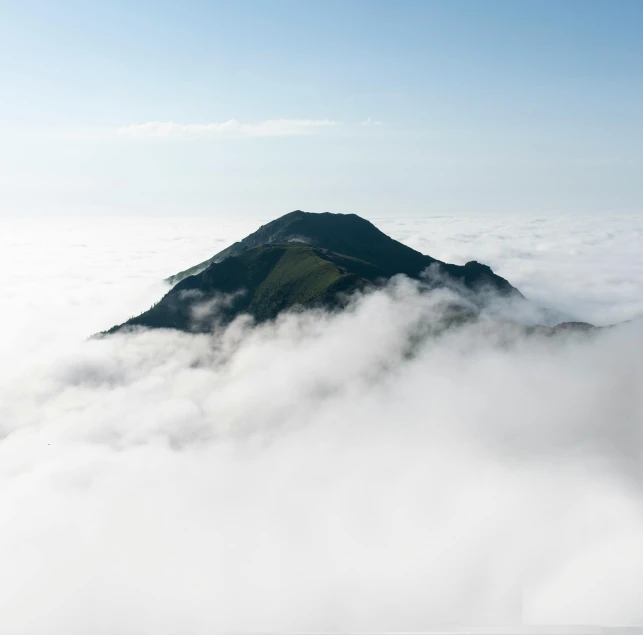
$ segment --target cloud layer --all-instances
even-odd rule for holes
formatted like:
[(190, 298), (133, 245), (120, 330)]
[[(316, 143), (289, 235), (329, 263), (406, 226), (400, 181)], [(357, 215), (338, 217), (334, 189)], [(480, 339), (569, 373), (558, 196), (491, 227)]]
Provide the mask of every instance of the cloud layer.
[[(28, 329), (3, 330), (3, 344), (14, 353), (3, 356), (0, 389), (0, 559), (0, 620), (5, 631), (23, 633), (277, 631), (403, 631), (467, 624), (557, 623), (630, 624), (643, 620), (643, 506), (641, 460), (643, 425), (643, 334), (637, 323), (593, 338), (530, 339), (486, 321), (437, 338), (428, 336), (449, 295), (420, 293), (416, 284), (400, 278), (381, 291), (359, 299), (344, 314), (303, 313), (257, 328), (244, 319), (211, 336), (147, 331), (88, 343), (78, 336), (115, 315), (145, 308), (156, 278), (199, 258), (210, 241), (238, 238), (247, 228), (227, 227), (205, 240), (203, 226), (191, 236), (184, 228), (139, 221), (138, 238), (112, 225), (111, 236), (58, 228), (57, 240), (45, 229), (10, 234), (16, 251), (49, 260), (52, 279), (32, 262), (22, 261), (22, 281), (9, 289)], [(38, 299), (37, 288), (55, 287), (64, 306), (50, 306), (55, 294)], [(126, 241), (116, 251), (115, 235)]]
[(643, 216), (600, 215), (580, 215), (540, 217), (519, 216), (407, 218), (403, 219), (383, 219), (377, 223), (383, 231), (421, 251), (448, 262), (463, 264), (470, 260), (478, 260), (487, 264), (517, 287), (528, 297), (537, 303), (578, 319), (598, 324), (611, 324), (643, 316)]

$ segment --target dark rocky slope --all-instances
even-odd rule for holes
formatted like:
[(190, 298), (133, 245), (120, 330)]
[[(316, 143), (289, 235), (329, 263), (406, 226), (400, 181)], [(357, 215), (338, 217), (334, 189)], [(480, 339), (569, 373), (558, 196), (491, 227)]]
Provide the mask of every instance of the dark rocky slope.
[(421, 253), (389, 237), (368, 221), (352, 214), (316, 214), (294, 211), (269, 223), (206, 261), (167, 279), (176, 285), (151, 309), (109, 330), (114, 332), (126, 327), (171, 328), (188, 331), (207, 331), (211, 326), (211, 318), (215, 313), (218, 320), (225, 323), (242, 313), (248, 313), (259, 321), (275, 318), (282, 310), (320, 306), (331, 307), (341, 305), (348, 293), (370, 286), (381, 284), (394, 275), (401, 274), (418, 279), (430, 266), (431, 278), (436, 285), (456, 285), (482, 298), (489, 291), (502, 296), (521, 298), (521, 294), (503, 278), (495, 274), (489, 267), (474, 261), (461, 266), (444, 263)]

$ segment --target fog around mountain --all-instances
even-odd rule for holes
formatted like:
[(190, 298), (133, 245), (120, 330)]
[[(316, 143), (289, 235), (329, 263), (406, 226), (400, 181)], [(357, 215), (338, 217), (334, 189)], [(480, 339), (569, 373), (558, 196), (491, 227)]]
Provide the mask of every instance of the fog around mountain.
[(211, 335), (155, 331), (87, 341), (85, 337), (149, 306), (164, 289), (162, 278), (246, 235), (251, 228), (203, 222), (125, 221), (101, 226), (4, 224), (0, 254), (9, 275), (4, 296), (25, 312), (3, 316), (0, 398), (0, 558), (0, 613), (6, 631), (25, 633), (275, 631), (407, 631), (462, 625), (555, 624), (631, 625), (643, 623), (643, 503), (641, 467), (643, 342), (640, 318), (643, 299), (639, 220), (566, 218), (558, 221), (392, 220), (376, 224), (389, 234), (446, 261), (485, 261), (526, 295), (570, 317), (600, 323), (635, 320), (594, 337), (528, 338), (484, 320), (436, 338), (426, 337), (451, 292), (417, 293), (417, 283), (402, 278), (358, 299), (343, 314), (306, 313), (255, 326), (244, 318)]

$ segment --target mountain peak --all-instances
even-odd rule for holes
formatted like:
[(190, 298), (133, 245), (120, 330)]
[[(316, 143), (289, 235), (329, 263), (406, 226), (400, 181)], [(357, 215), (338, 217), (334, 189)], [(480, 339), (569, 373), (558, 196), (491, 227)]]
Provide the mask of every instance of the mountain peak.
[[(402, 274), (419, 279), (430, 265), (435, 271), (440, 284), (456, 283), (475, 292), (485, 288), (501, 294), (521, 296), (519, 292), (485, 265), (472, 261), (463, 266), (447, 264), (419, 252), (389, 237), (369, 221), (354, 214), (311, 213), (295, 210), (262, 226), (256, 231), (205, 261), (170, 278), (175, 287), (150, 310), (122, 325), (173, 328), (184, 330), (200, 330), (194, 320), (195, 308), (211, 302), (218, 303), (219, 317), (227, 322), (244, 311), (259, 320), (272, 319), (281, 311), (297, 307), (336, 306), (340, 294), (380, 284), (395, 275)], [(223, 307), (219, 301), (224, 295), (227, 299)]]
[(401, 273), (415, 275), (419, 267), (423, 269), (427, 266), (424, 255), (390, 238), (369, 221), (355, 214), (323, 213), (313, 213), (295, 210), (261, 226), (258, 230), (203, 262), (168, 278), (168, 282), (175, 284), (190, 275), (194, 275), (204, 270), (211, 264), (221, 262), (228, 257), (239, 254), (248, 249), (266, 244), (300, 242), (323, 248), (341, 254), (369, 261), (378, 260), (386, 274)]

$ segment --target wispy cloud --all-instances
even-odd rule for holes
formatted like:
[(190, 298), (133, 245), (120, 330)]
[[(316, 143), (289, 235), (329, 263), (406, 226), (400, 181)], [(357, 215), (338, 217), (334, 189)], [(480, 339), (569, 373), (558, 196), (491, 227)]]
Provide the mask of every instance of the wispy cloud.
[(179, 138), (205, 139), (223, 137), (268, 137), (291, 136), (310, 134), (320, 129), (337, 125), (337, 122), (326, 119), (321, 120), (299, 119), (277, 119), (254, 123), (242, 123), (234, 118), (226, 122), (216, 123), (200, 123), (188, 124), (169, 122), (153, 121), (123, 126), (117, 129), (118, 135), (127, 139), (138, 140), (160, 138), (164, 139)]
[(362, 121), (361, 124), (363, 126), (381, 126), (383, 122), (376, 120), (374, 120), (369, 117), (367, 119)]

